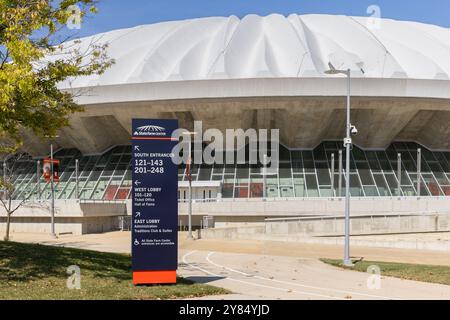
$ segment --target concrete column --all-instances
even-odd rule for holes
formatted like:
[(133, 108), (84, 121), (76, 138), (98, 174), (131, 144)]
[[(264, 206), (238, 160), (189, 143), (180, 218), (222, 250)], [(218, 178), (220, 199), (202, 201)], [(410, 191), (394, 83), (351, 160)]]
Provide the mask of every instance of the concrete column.
[(418, 148), (417, 151), (417, 196), (420, 197), (421, 193), (421, 156), (421, 148)]
[(76, 186), (75, 184), (76, 199), (79, 199), (79, 161), (77, 158), (75, 161), (75, 172)]
[(397, 162), (397, 170), (398, 186), (397, 193), (400, 198), (402, 194), (401, 189), (401, 174), (402, 158), (401, 153), (398, 153)]
[(339, 150), (339, 172), (338, 189), (338, 196), (341, 197), (342, 197), (342, 179), (343, 165), (342, 150)]
[(37, 195), (36, 197), (39, 201), (40, 199), (41, 190), (40, 185), (40, 168), (41, 164), (39, 160), (37, 161), (36, 172), (36, 179), (37, 191)]
[(335, 155), (333, 152), (331, 155), (331, 189), (332, 197), (335, 197), (334, 183), (335, 165)]

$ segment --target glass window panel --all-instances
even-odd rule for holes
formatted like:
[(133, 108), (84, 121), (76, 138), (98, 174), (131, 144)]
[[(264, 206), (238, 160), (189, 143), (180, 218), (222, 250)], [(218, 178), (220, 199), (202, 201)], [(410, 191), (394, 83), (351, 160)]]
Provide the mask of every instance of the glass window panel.
[(264, 184), (263, 179), (262, 177), (254, 178), (252, 176), (249, 191), (250, 192), (249, 196), (253, 198), (262, 198), (264, 193), (263, 190)]
[(129, 164), (131, 161), (131, 155), (123, 155), (120, 161), (121, 164)]
[(416, 164), (415, 161), (411, 160), (402, 160), (402, 163), (405, 169), (409, 172), (416, 172), (417, 170)]
[(250, 165), (250, 172), (252, 175), (255, 174), (261, 174), (262, 170), (263, 170), (263, 166), (259, 164), (252, 164), (254, 165)]
[(450, 165), (447, 161), (443, 153), (439, 152), (435, 154), (436, 155), (442, 168), (444, 171), (445, 172), (450, 172)]
[(421, 149), (422, 151), (422, 155), (426, 161), (436, 161), (436, 159), (434, 155), (433, 156), (433, 152), (432, 152), (427, 149), (423, 148)]
[[(339, 175), (337, 172), (334, 176), (334, 187), (336, 195), (337, 196), (338, 196), (339, 182)], [(344, 181), (343, 176), (342, 178), (342, 184)]]
[(292, 165), (292, 167), (294, 174), (297, 173), (303, 173), (303, 164), (300, 162), (293, 162)]
[(225, 173), (233, 173), (234, 175), (235, 171), (235, 165), (233, 164), (226, 164), (225, 167)]
[(199, 170), (199, 165), (197, 164), (192, 164), (190, 169), (191, 171), (190, 170), (191, 175), (197, 175)]
[(109, 164), (110, 163), (116, 164), (120, 162), (119, 161), (121, 157), (121, 155), (112, 155), (109, 160)]
[(380, 166), (375, 152), (371, 151), (370, 152), (366, 152), (366, 156), (367, 156), (370, 167), (372, 170), (377, 172), (381, 171), (381, 167)]
[(328, 165), (327, 163), (319, 162), (317, 164), (316, 162), (317, 170), (317, 178), (318, 176), (319, 185), (331, 185), (331, 182), (330, 173), (328, 169)]
[(268, 184), (267, 187), (267, 196), (271, 198), (275, 198), (279, 197), (279, 190), (277, 185), (273, 184)]
[(110, 153), (105, 153), (107, 154), (102, 155), (99, 160), (97, 164), (97, 166), (105, 166), (108, 162), (109, 156), (110, 158)]
[(128, 169), (128, 166), (123, 164), (119, 164), (115, 170), (114, 173), (115, 176), (119, 176), (122, 177)]
[(385, 171), (392, 171), (392, 169), (390, 165), (390, 163), (387, 157), (385, 152), (379, 151), (381, 152), (376, 152), (382, 170)]
[(247, 165), (237, 165), (236, 172), (236, 182), (240, 184), (243, 183), (248, 183), (249, 181), (249, 166)]
[(298, 197), (307, 197), (306, 186), (305, 179), (302, 177), (295, 177), (294, 180), (294, 184), (295, 196)]
[(100, 170), (94, 170), (96, 171), (92, 171), (92, 173), (89, 177), (89, 181), (94, 181), (98, 180), (99, 176), (100, 178), (101, 172)]
[(397, 153), (393, 147), (391, 146), (386, 149), (386, 154), (389, 160), (393, 160), (393, 161), (397, 160)]
[(314, 160), (317, 161), (325, 161), (327, 160), (325, 151), (323, 147), (323, 145), (321, 145), (315, 149), (314, 150), (313, 152), (314, 156)]
[(374, 174), (374, 178), (380, 194), (380, 196), (391, 196), (391, 194), (386, 182), (382, 174)]
[(404, 185), (411, 185), (411, 180), (410, 180), (408, 175), (406, 171), (402, 170), (401, 173), (401, 184)]
[(280, 179), (288, 179), (292, 178), (292, 173), (291, 169), (290, 164), (280, 164), (279, 173)]
[(442, 172), (434, 172), (434, 176), (435, 176), (437, 180), (440, 185), (450, 185), (450, 181), (447, 179), (446, 175)]
[(234, 183), (234, 179), (225, 179), (223, 186), (224, 192), (229, 196), (223, 196), (226, 197), (233, 197)]
[[(423, 196), (428, 196), (429, 194), (426, 186), (423, 182), (423, 178), (421, 178), (420, 189), (420, 195)], [(412, 182), (415, 189), (417, 188), (417, 174), (415, 174), (411, 173), (410, 176)], [(416, 192), (417, 194), (417, 191)]]
[(416, 194), (416, 193), (415, 189), (411, 186), (402, 186), (403, 195), (406, 196), (415, 196)]
[(373, 186), (364, 186), (364, 190), (367, 197), (374, 197), (379, 196), (377, 187)]
[(294, 192), (293, 187), (287, 186), (282, 186), (280, 187), (281, 197), (287, 198), (290, 197), (294, 197)]
[(290, 153), (288, 149), (282, 145), (280, 145), (279, 148), (279, 160), (282, 161), (290, 161)]
[(321, 186), (320, 189), (320, 193), (321, 197), (330, 197), (334, 196), (332, 194), (331, 186)]
[(315, 172), (315, 166), (314, 164), (312, 152), (308, 151), (304, 151), (306, 152), (302, 152), (304, 168), (305, 168), (305, 172)]
[(103, 195), (103, 199), (106, 200), (114, 200), (117, 192), (118, 192), (121, 182), (121, 178), (117, 177), (113, 177), (110, 182), (108, 186), (106, 188)]
[(352, 154), (355, 160), (360, 161), (358, 160), (365, 161), (366, 159), (364, 152), (359, 148), (355, 146), (353, 146)]
[(209, 181), (211, 176), (212, 168), (212, 166), (210, 165), (202, 165), (200, 170), (199, 179), (201, 181)]
[(427, 173), (431, 172), (431, 170), (424, 158), (422, 156), (421, 169), (422, 174), (423, 172), (427, 172)]
[(442, 186), (443, 191), (446, 196), (450, 196), (450, 186)]
[[(76, 184), (75, 180), (71, 180), (71, 181), (67, 183), (66, 187), (62, 190), (58, 196), (59, 199), (68, 199), (72, 198), (72, 193), (76, 193), (74, 191), (76, 188)], [(76, 198), (76, 196), (77, 195), (73, 194), (73, 198)]]
[(114, 171), (117, 166), (117, 164), (109, 163), (105, 166), (105, 167), (104, 171), (102, 175), (105, 176), (110, 176), (112, 175)]
[(423, 181), (426, 185), (432, 196), (439, 196), (443, 195), (437, 182), (434, 177), (430, 174), (423, 174)]
[(350, 193), (351, 195), (356, 197), (360, 197), (364, 196), (364, 195), (358, 176), (355, 174), (350, 174)]
[(398, 186), (398, 182), (396, 176), (393, 174), (385, 174), (385, 177), (391, 191), (392, 196), (393, 195), (396, 195), (397, 190)]
[(101, 199), (107, 187), (109, 182), (109, 178), (101, 178), (98, 183), (91, 197), (93, 199)]
[(361, 181), (363, 185), (375, 185), (374, 181), (372, 177), (371, 171), (368, 169), (361, 169), (363, 170), (358, 170), (359, 176), (360, 174)]
[(131, 145), (127, 145), (123, 147), (123, 152), (126, 153), (131, 153), (131, 149), (132, 147)]
[(302, 158), (301, 151), (292, 151), (291, 153), (292, 161), (301, 162), (302, 162)]
[(319, 197), (319, 192), (315, 175), (313, 175), (307, 174), (309, 175), (305, 175), (307, 187), (308, 196), (311, 197)]

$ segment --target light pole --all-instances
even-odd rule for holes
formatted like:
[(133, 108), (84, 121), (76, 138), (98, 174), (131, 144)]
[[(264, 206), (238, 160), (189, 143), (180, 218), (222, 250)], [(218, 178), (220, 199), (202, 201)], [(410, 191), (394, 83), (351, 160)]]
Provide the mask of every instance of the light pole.
[[(189, 185), (188, 190), (188, 194), (189, 199), (188, 206), (188, 239), (193, 239), (192, 230), (192, 180), (190, 172), (191, 168), (192, 157), (191, 144), (192, 142), (190, 137), (189, 139), (189, 143), (187, 164), (189, 164), (189, 172), (188, 181)], [(194, 132), (184, 132), (182, 133), (186, 136), (192, 137), (196, 135), (198, 133)]]
[(346, 136), (344, 139), (344, 145), (346, 149), (346, 183), (345, 206), (345, 242), (344, 257), (343, 264), (346, 266), (354, 266), (350, 258), (350, 154), (352, 143), (351, 133), (357, 134), (356, 127), (352, 126), (351, 122), (350, 113), (350, 102), (351, 80), (351, 69), (343, 70), (339, 70), (334, 67), (331, 63), (328, 64), (330, 69), (324, 72), (330, 75), (343, 74), (347, 76), (347, 96), (346, 119)]
[[(55, 198), (54, 177), (54, 163), (53, 146), (53, 142), (51, 142), (50, 145), (50, 161), (51, 175), (50, 179), (51, 193), (51, 236), (55, 238), (56, 238), (55, 227)], [(44, 136), (48, 139), (52, 139), (59, 138), (58, 134), (53, 136)]]
[(77, 158), (75, 161), (75, 173), (76, 183), (75, 188), (76, 196), (76, 200), (79, 200), (79, 161)]
[(41, 191), (40, 186), (40, 168), (41, 164), (39, 160), (37, 162), (36, 173), (36, 177), (37, 191), (37, 195), (36, 197), (39, 202), (40, 199), (40, 195)]
[(53, 144), (51, 144), (50, 147), (51, 170), (51, 236), (55, 238), (56, 238), (55, 227), (55, 206), (54, 177), (54, 168), (53, 159), (54, 161), (53, 154)]
[(263, 166), (264, 164), (263, 171), (263, 200), (265, 201), (267, 197), (267, 156), (268, 155), (264, 154), (263, 161), (264, 161)]

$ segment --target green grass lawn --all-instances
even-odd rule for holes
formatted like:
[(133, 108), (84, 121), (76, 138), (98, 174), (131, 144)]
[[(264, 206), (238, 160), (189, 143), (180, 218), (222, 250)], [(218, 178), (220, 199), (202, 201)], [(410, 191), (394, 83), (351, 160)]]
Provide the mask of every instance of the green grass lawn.
[(367, 268), (372, 265), (376, 265), (380, 267), (382, 277), (383, 276), (389, 276), (404, 279), (441, 284), (450, 285), (450, 266), (443, 266), (427, 265), (415, 264), (393, 263), (388, 262), (362, 261), (356, 263), (354, 267), (344, 267), (341, 260), (325, 259), (321, 259), (321, 261), (328, 264), (346, 269), (349, 269), (362, 272), (367, 272)]
[[(140, 286), (136, 287), (132, 285), (131, 268), (131, 259), (130, 255), (100, 252), (49, 246), (0, 241), (0, 299), (159, 299), (190, 298), (202, 296), (228, 293), (226, 290), (208, 285), (194, 283), (185, 279), (179, 278), (176, 285)], [(66, 283), (68, 276), (65, 270), (72, 265), (78, 265), (81, 270), (81, 290), (68, 290)]]

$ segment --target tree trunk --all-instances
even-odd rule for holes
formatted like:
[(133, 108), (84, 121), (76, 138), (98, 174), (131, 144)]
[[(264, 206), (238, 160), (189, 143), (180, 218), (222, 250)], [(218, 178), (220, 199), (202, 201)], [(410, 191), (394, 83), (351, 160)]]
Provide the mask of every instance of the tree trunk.
[(10, 226), (11, 216), (10, 212), (7, 212), (6, 229), (5, 238), (4, 236), (4, 241), (9, 241)]

